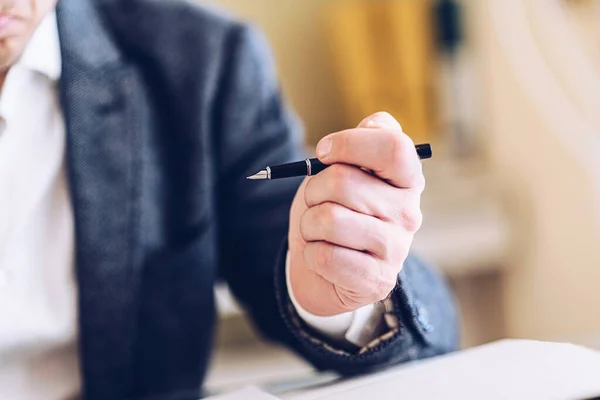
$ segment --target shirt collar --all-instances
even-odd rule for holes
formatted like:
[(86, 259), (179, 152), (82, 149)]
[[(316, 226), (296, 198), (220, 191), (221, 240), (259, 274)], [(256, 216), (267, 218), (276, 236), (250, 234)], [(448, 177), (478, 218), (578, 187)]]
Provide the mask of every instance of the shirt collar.
[(59, 41), (58, 30), (55, 13), (53, 12), (46, 16), (38, 26), (31, 37), (17, 63), (10, 68), (0, 95), (0, 136), (4, 128), (4, 124), (13, 117), (16, 105), (16, 100), (22, 90), (21, 87), (22, 79), (27, 79), (28, 74), (25, 72), (31, 72), (40, 74), (53, 82), (57, 82), (61, 74), (61, 55)]
[(53, 11), (45, 17), (34, 32), (17, 64), (17, 65), (42, 74), (53, 81), (59, 80), (61, 73), (61, 56), (58, 31), (55, 11)]

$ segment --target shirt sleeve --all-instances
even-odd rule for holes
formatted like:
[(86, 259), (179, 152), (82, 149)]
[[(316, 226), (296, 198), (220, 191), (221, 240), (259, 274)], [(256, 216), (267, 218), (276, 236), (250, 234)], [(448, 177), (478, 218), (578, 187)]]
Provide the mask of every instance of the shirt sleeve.
[(354, 311), (326, 317), (314, 315), (303, 309), (299, 304), (294, 296), (290, 280), (290, 258), (288, 252), (286, 256), (286, 282), (288, 289), (290, 299), (299, 316), (311, 327), (322, 334), (336, 341), (346, 341), (360, 347), (366, 346), (370, 342), (385, 332), (385, 325), (384, 318), (385, 308), (383, 304), (379, 302), (367, 305)]

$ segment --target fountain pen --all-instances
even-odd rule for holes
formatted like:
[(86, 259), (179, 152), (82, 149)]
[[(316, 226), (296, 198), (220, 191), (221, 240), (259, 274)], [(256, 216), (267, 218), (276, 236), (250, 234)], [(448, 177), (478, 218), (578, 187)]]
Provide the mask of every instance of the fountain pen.
[[(315, 175), (330, 166), (329, 164), (324, 164), (317, 158), (311, 158), (300, 161), (272, 166), (268, 166), (264, 169), (253, 175), (246, 178), (246, 179), (257, 180), (268, 180)], [(418, 155), (420, 159), (428, 159), (432, 157), (432, 150), (430, 144), (419, 144), (415, 146)]]

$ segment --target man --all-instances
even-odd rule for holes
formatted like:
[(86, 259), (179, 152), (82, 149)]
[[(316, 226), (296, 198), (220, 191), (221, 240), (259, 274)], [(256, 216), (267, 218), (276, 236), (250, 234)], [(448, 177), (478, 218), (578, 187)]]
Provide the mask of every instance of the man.
[(247, 181), (245, 177), (269, 165), (304, 159), (298, 127), (280, 97), (267, 47), (261, 36), (245, 24), (178, 0), (60, 0), (0, 0), (0, 58), (2, 89), (0, 115), (0, 399), (193, 399), (199, 397), (209, 358), (215, 315), (212, 285), (222, 275), (265, 337), (292, 348), (317, 368), (357, 375), (378, 367), (452, 351), (457, 343), (456, 322), (451, 296), (438, 276), (407, 253), (420, 223), (419, 198), (425, 183), (414, 145), (391, 116), (382, 112), (365, 119), (358, 128), (330, 134), (319, 143), (317, 155), (332, 166), (315, 177), (267, 182)]

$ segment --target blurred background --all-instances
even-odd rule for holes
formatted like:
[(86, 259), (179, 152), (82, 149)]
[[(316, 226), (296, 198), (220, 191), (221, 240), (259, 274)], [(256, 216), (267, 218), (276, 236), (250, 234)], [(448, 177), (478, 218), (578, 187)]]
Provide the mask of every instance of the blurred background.
[[(309, 150), (325, 134), (357, 125), (366, 115), (382, 110), (392, 113), (415, 142), (431, 142), (435, 156), (424, 165), (428, 185), (423, 198), (424, 225), (415, 238), (414, 251), (440, 268), (454, 288), (462, 314), (464, 348), (507, 337), (567, 341), (600, 347), (600, 0), (251, 0), (195, 0), (207, 5), (220, 7), (262, 28), (272, 46), (284, 91), (305, 125)], [(308, 366), (288, 352), (259, 342), (224, 285), (216, 289), (221, 319), (217, 352), (208, 385), (212, 389), (229, 389), (248, 384), (300, 379), (311, 374)]]

